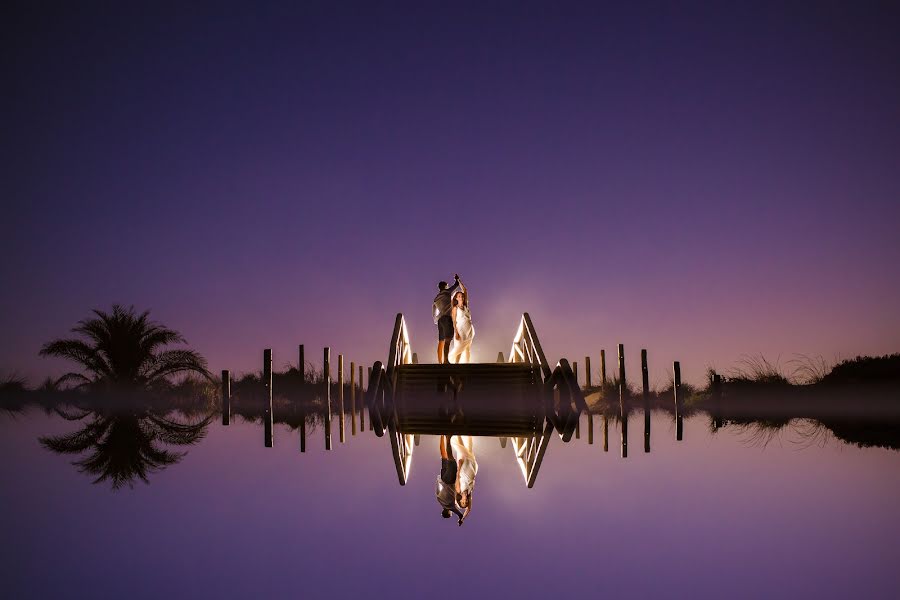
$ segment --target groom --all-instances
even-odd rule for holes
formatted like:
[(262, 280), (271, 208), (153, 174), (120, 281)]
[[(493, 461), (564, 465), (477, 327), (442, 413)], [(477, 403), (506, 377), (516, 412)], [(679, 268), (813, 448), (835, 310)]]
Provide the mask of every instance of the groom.
[(459, 274), (455, 274), (454, 283), (450, 288), (445, 281), (439, 282), (438, 287), (439, 291), (434, 300), (433, 307), (433, 319), (438, 328), (437, 363), (449, 363), (449, 348), (454, 335), (454, 327), (451, 316), (452, 304), (452, 296), (460, 284)]

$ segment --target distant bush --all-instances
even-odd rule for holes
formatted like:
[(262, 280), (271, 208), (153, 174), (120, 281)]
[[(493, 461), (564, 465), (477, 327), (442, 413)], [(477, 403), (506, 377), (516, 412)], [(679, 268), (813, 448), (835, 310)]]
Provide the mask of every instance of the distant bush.
[(823, 384), (877, 383), (900, 382), (900, 353), (878, 357), (859, 356), (853, 359), (843, 361), (837, 365), (826, 375), (822, 379)]

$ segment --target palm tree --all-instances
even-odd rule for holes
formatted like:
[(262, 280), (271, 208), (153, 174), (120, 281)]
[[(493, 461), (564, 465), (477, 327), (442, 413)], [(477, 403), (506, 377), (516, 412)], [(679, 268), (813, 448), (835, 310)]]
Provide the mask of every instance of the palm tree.
[(82, 472), (95, 477), (93, 484), (108, 481), (114, 490), (126, 485), (130, 487), (138, 480), (149, 483), (149, 475), (179, 462), (186, 453), (169, 450), (163, 446), (191, 446), (203, 439), (212, 415), (196, 422), (179, 422), (149, 411), (125, 412), (111, 412), (88, 410), (72, 415), (57, 408), (57, 413), (69, 420), (81, 420), (89, 416), (93, 418), (81, 429), (68, 435), (43, 437), (39, 438), (41, 445), (54, 453), (86, 455), (72, 463)]
[(133, 306), (126, 309), (120, 305), (113, 305), (111, 314), (95, 309), (93, 317), (80, 321), (71, 331), (83, 338), (58, 339), (45, 344), (39, 355), (67, 358), (81, 365), (83, 372), (69, 372), (58, 379), (57, 384), (72, 383), (77, 387), (100, 389), (147, 387), (167, 382), (167, 377), (177, 373), (194, 372), (210, 378), (205, 359), (195, 351), (187, 349), (165, 349), (169, 344), (186, 343), (179, 333), (149, 319), (149, 310), (137, 315)]

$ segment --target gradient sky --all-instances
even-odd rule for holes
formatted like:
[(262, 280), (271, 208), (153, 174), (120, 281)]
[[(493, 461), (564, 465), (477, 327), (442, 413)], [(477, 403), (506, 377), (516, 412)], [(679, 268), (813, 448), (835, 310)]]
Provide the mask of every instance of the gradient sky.
[(653, 383), (663, 384), (672, 360), (681, 359), (687, 379), (698, 381), (708, 365), (727, 370), (746, 353), (788, 360), (796, 353), (834, 358), (900, 351), (900, 10), (896, 3), (628, 3), (626, 8), (589, 3), (319, 4), (200, 8), (177, 3), (140, 10), (109, 3), (3, 5), (3, 208), (0, 223), (0, 370), (37, 379), (67, 366), (36, 356), (42, 343), (65, 332), (92, 308), (131, 303), (183, 333), (214, 369), (257, 370), (263, 347), (273, 347), (278, 366), (295, 360), (297, 342), (318, 362), (324, 344), (367, 364), (385, 357), (395, 313), (405, 312), (419, 357), (431, 358), (435, 334), (429, 312), (436, 282), (459, 272), (470, 286), (476, 327), (475, 358), (493, 360), (498, 350), (507, 351), (521, 311), (530, 311), (549, 359), (578, 359), (623, 341), (633, 366), (641, 346), (649, 349)]

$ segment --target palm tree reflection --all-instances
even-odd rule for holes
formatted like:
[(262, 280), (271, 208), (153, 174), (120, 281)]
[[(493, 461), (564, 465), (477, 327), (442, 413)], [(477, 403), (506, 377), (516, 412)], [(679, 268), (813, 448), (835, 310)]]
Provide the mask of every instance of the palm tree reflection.
[(88, 409), (74, 415), (57, 408), (58, 413), (69, 421), (90, 419), (81, 429), (71, 434), (38, 438), (41, 445), (54, 453), (84, 455), (71, 463), (81, 471), (95, 478), (93, 483), (109, 482), (113, 490), (117, 490), (126, 485), (131, 488), (138, 479), (149, 484), (149, 475), (179, 462), (187, 453), (168, 449), (164, 446), (191, 446), (203, 439), (212, 416), (193, 422), (185, 422), (147, 410), (138, 412), (108, 412)]

